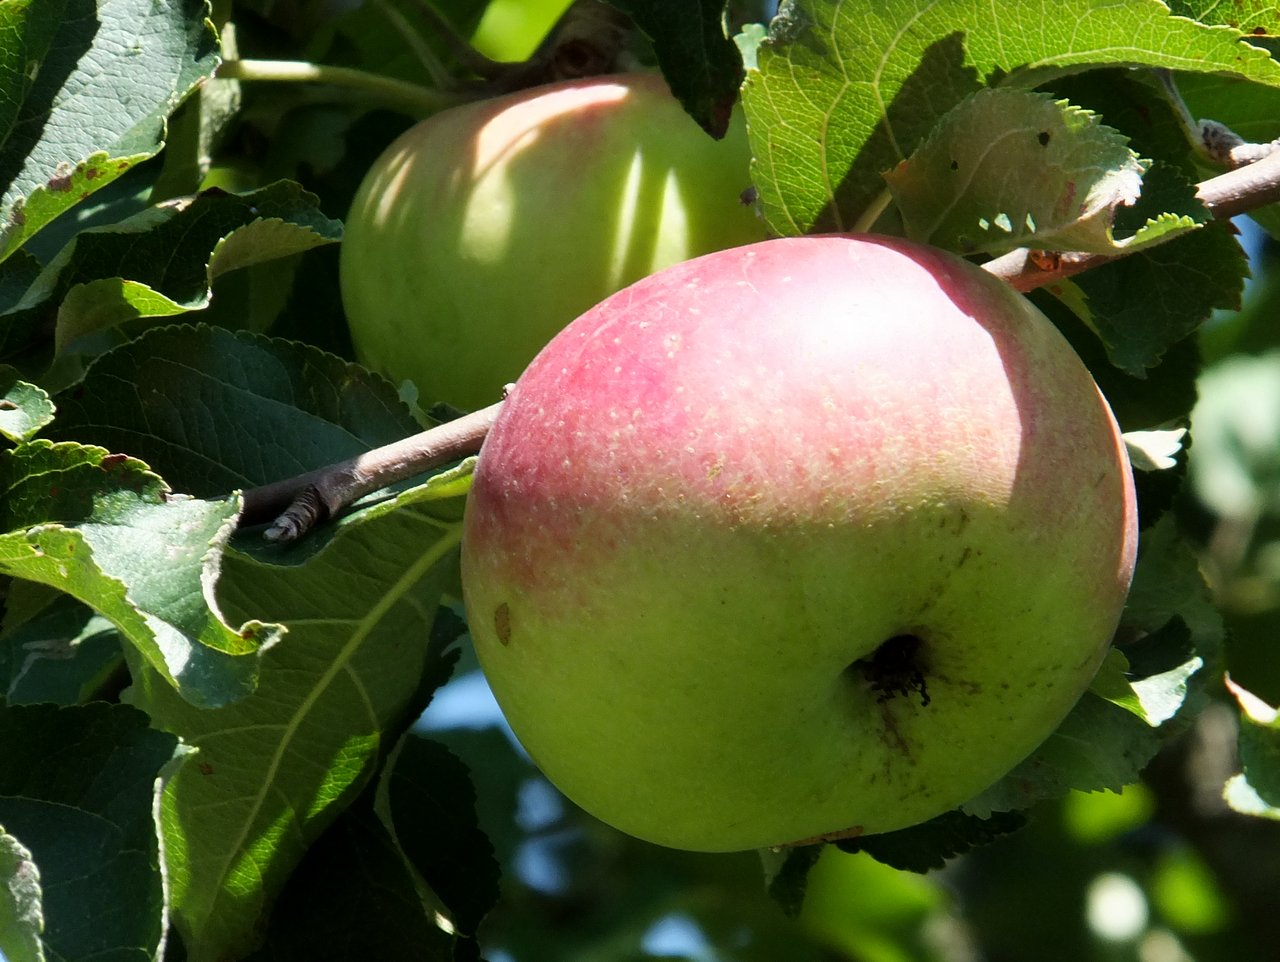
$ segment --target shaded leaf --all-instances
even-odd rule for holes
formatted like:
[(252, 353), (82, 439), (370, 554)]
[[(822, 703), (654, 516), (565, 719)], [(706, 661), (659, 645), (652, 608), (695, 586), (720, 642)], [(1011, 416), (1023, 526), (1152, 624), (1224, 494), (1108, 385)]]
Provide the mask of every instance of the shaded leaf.
[(5, 137), (0, 152), (0, 224), (0, 259), (6, 257), (48, 222), (161, 148), (166, 115), (217, 65), (216, 38), (207, 20), (204, 0), (157, 4), (147, 0), (120, 0), (100, 5), (91, 0), (42, 0), (38, 3), (18, 5), (25, 59), (21, 76), (11, 61), (7, 70), (0, 64), (0, 88), (10, 105)]
[(152, 812), (155, 780), (178, 746), (174, 737), (149, 729), (145, 715), (127, 706), (98, 703), (77, 707), (11, 706), (0, 710), (0, 817), (0, 823), (21, 840), (39, 866), (43, 900), (45, 949), (51, 958), (131, 962), (154, 957), (163, 936), (163, 906), (155, 825)]
[(1263, 803), (1272, 808), (1280, 808), (1280, 712), (1228, 678), (1227, 686), (1240, 708), (1240, 729), (1238, 743), (1243, 776), (1252, 791)]
[(86, 702), (102, 689), (105, 682), (123, 668), (119, 631), (105, 618), (72, 597), (31, 582), (17, 581), (9, 587), (3, 630), (0, 634), (0, 697), (12, 704), (49, 704), (72, 705)]
[[(1218, 662), (1225, 631), (1222, 617), (1213, 604), (1196, 556), (1184, 539), (1175, 521), (1167, 517), (1143, 533), (1139, 549), (1139, 560), (1116, 641), (1135, 667), (1146, 673), (1167, 671), (1195, 655), (1211, 666)], [(1142, 664), (1130, 653), (1146, 639), (1158, 637), (1168, 656), (1163, 661), (1150, 651), (1144, 652)], [(1181, 622), (1186, 631), (1160, 634), (1175, 618)]]
[(883, 863), (902, 870), (921, 873), (943, 867), (948, 859), (1017, 830), (1025, 824), (1026, 817), (1016, 812), (1001, 812), (982, 817), (959, 811), (952, 811), (913, 827), (892, 832), (842, 840), (835, 843), (841, 850), (849, 853), (864, 852)]
[(998, 252), (1025, 245), (1044, 249), (1107, 252), (1118, 248), (1112, 230), (1117, 207), (1134, 204), (1142, 187), (1142, 166), (1122, 135), (1098, 122), (1094, 114), (1042, 94), (1007, 88), (979, 90), (943, 116), (917, 151), (885, 175), (911, 239), (963, 252)]
[[(424, 677), (441, 678), (439, 649), (429, 649), (430, 632), (443, 586), (454, 582), (469, 464), (398, 492), (374, 496), (293, 548), (265, 543), (254, 531), (242, 532), (222, 559), (217, 601), (228, 611), (275, 619), (289, 629), (288, 638), (263, 653), (258, 689), (232, 706), (196, 710), (133, 658), (135, 700), (161, 726), (197, 749), (166, 784), (161, 813), (175, 920), (193, 960), (218, 959), (252, 949), (271, 904), (306, 851), (371, 776), (380, 760), (422, 706)], [(417, 430), (389, 383), (323, 352), (302, 345), (212, 328), (169, 327), (155, 330), (96, 361), (82, 385), (65, 397), (57, 428), (107, 438), (145, 452), (188, 489), (209, 494), (294, 475)]]
[(0, 827), (0, 956), (10, 962), (44, 962), (45, 957), (41, 940), (44, 924), (39, 870), (28, 851), (18, 839)]
[(817, 863), (825, 847), (822, 843), (793, 848), (760, 850), (760, 855), (765, 873), (766, 888), (770, 895), (788, 917), (797, 917), (803, 906), (809, 873)]
[[(294, 476), (416, 433), (420, 428), (400, 402), (390, 382), (316, 348), (254, 334), (209, 327), (174, 326), (155, 329), (96, 360), (80, 384), (57, 397), (60, 413), (49, 434), (99, 443), (145, 459), (181, 491), (208, 498)], [(296, 559), (324, 544), (333, 526), (328, 526), (286, 556)]]
[(611, 5), (624, 11), (651, 40), (659, 64), (670, 89), (699, 124), (714, 136), (721, 137), (725, 134), (744, 74), (742, 58), (737, 45), (724, 31), (725, 0), (612, 0)]
[(1165, 243), (1148, 247), (1085, 272), (1072, 280), (1059, 282), (1052, 290), (1102, 339), (1112, 364), (1137, 377), (1158, 363), (1163, 354), (1202, 325), (1216, 309), (1237, 309), (1249, 265), (1228, 223), (1214, 223)]
[(1055, 732), (1026, 759), (993, 785), (961, 807), (962, 811), (979, 817), (1025, 809), (1043, 800), (1063, 797), (1073, 790), (1088, 791), (1112, 790), (1117, 792), (1135, 780), (1160, 747), (1160, 737), (1147, 724), (1130, 712), (1088, 691)]
[(366, 806), (346, 813), (319, 838), (290, 880), (274, 910), (263, 948), (249, 956), (246, 962), (366, 962), (370, 960), (415, 960), (419, 962), (454, 962), (453, 939), (437, 926), (417, 891), (414, 878), (405, 865), (390, 835)]
[(282, 182), (239, 196), (212, 189), (192, 198), (148, 209), (115, 225), (82, 231), (43, 272), (19, 304), (0, 319), (0, 324), (27, 326), (40, 321), (56, 321), (57, 351), (62, 352), (79, 340), (139, 318), (161, 318), (203, 309), (209, 304), (215, 280), (229, 272), (301, 252), (339, 239), (341, 225), (323, 216), (316, 207), (316, 198), (292, 183)]
[[(911, 154), (946, 112), (979, 88), (995, 84), (1029, 88), (1068, 72), (1111, 65), (1167, 67), (1171, 69), (1235, 74), (1275, 86), (1280, 84), (1280, 66), (1229, 28), (1207, 27), (1174, 16), (1157, 0), (1098, 5), (1090, 0), (1001, 0), (993, 2), (909, 0), (873, 6), (828, 0), (796, 0), (783, 4), (758, 55), (758, 70), (748, 75), (743, 93), (755, 161), (754, 178), (769, 228), (783, 235), (849, 229), (870, 213), (884, 188), (881, 176)], [(1070, 23), (1069, 36), (1045, 25)]]
[(386, 795), (396, 841), (408, 861), (445, 906), (458, 932), (475, 934), (483, 917), (495, 906), (499, 896), (499, 871), (492, 844), (480, 829), (475, 806), (475, 792), (466, 766), (447, 747), (437, 742), (411, 735), (401, 739), (389, 773), (384, 776)]
[(428, 484), (399, 497), (394, 509), (339, 529), (325, 548), (300, 565), (271, 564), (236, 553), (225, 558), (219, 596), (230, 611), (263, 613), (288, 627), (288, 637), (264, 654), (258, 691), (232, 706), (198, 711), (146, 671), (135, 672), (134, 700), (161, 726), (198, 750), (166, 784), (161, 813), (174, 916), (193, 962), (234, 956), (252, 949), (269, 906), (309, 846), (358, 793), (382, 755), (412, 720), (419, 703), (421, 679), (441, 653), (427, 649), (431, 624), (460, 539), (459, 508), (447, 483)]

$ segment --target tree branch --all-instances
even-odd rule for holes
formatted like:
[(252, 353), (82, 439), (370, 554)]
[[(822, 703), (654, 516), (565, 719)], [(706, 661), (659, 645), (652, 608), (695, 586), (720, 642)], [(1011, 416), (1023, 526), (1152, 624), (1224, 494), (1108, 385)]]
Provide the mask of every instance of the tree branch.
[[(1215, 219), (1229, 218), (1280, 200), (1280, 153), (1272, 153), (1253, 163), (1203, 181), (1197, 186), (1197, 195)], [(1051, 253), (1020, 248), (987, 262), (983, 267), (1024, 293), (1080, 273), (1125, 256), (1123, 252), (1119, 254)]]
[(293, 541), (359, 498), (378, 489), (478, 452), (501, 407), (500, 402), (423, 432), (343, 461), (301, 475), (244, 492), (244, 505), (239, 522), (242, 526), (273, 521), (263, 535), (269, 540), (284, 542)]
[[(264, 535), (271, 540), (286, 542), (300, 538), (316, 525), (369, 492), (478, 452), (501, 407), (501, 401), (474, 413), (340, 463), (245, 492), (241, 525), (264, 523), (281, 511)], [(1228, 218), (1280, 200), (1280, 153), (1272, 153), (1254, 163), (1203, 181), (1196, 192), (1214, 218)], [(982, 266), (1024, 293), (1124, 256), (1075, 253), (1048, 253), (1019, 248)]]

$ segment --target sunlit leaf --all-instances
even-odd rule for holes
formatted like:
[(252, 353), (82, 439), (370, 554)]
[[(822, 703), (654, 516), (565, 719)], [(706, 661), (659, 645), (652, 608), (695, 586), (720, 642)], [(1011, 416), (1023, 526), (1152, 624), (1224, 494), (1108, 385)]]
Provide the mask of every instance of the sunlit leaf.
[(17, 33), (16, 57), (0, 57), (1, 128), (5, 136), (0, 148), (0, 261), (55, 217), (161, 149), (166, 115), (217, 65), (216, 38), (206, 18), (205, 0), (189, 0), (160, 4), (145, 0), (117, 0), (102, 4), (86, 0), (41, 0), (35, 3), (5, 3), (5, 23)]
[[(997, 2), (902, 0), (871, 5), (830, 0), (796, 0), (784, 4), (758, 57), (758, 70), (748, 75), (744, 95), (756, 162), (754, 176), (769, 228), (784, 235), (851, 228), (871, 213), (885, 188), (881, 175), (911, 155), (947, 111), (984, 85), (1031, 88), (1063, 73), (1107, 66), (1144, 66), (1239, 75), (1260, 83), (1280, 86), (1280, 66), (1230, 28), (1205, 26), (1173, 15), (1157, 0), (1102, 4), (1086, 0), (1001, 0)], [(1069, 33), (1046, 26), (1069, 23)]]

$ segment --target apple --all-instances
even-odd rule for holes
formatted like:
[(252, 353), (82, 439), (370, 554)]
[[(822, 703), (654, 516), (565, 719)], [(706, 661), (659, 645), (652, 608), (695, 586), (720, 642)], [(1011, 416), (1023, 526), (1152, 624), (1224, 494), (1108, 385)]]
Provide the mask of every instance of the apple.
[(697, 258), (648, 277), (590, 309), (549, 343), (516, 382), (480, 452), (464, 521), (462, 571), (465, 602), (478, 657), (511, 727), (548, 778), (586, 811), (634, 836), (685, 850), (725, 851), (900, 829), (950, 810), (999, 779), (1053, 731), (1089, 684), (1112, 638), (1130, 584), (1137, 539), (1133, 481), (1116, 422), (1086, 369), (1056, 328), (1025, 299), (978, 267), (947, 253), (897, 239), (833, 235), (771, 240)]
[(749, 185), (750, 155), (742, 113), (736, 112), (725, 139), (713, 140), (683, 110), (658, 74), (636, 73), (563, 82), (450, 109), (422, 121), (393, 143), (366, 174), (347, 219), (340, 258), (341, 292), (356, 352), (362, 362), (397, 381), (414, 380), (423, 399), (470, 409), (492, 403), (548, 340), (571, 320), (608, 295), (661, 268), (708, 252), (763, 239), (765, 228), (741, 194)]

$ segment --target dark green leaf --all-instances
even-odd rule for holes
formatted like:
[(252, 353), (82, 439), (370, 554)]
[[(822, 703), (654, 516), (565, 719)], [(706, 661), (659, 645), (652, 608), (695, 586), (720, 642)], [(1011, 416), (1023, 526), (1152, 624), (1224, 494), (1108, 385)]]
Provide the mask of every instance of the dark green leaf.
[(1243, 774), (1253, 792), (1270, 807), (1280, 809), (1280, 712), (1232, 681), (1227, 684), (1241, 709), (1238, 745)]
[(0, 642), (0, 697), (12, 704), (47, 703), (69, 705), (84, 703), (100, 692), (107, 681), (123, 669), (119, 632), (104, 618), (76, 599), (31, 582), (18, 581), (11, 584)]
[[(1165, 672), (1195, 656), (1209, 666), (1218, 665), (1224, 633), (1222, 617), (1214, 606), (1197, 558), (1173, 519), (1167, 517), (1143, 533), (1139, 549), (1139, 560), (1117, 638), (1122, 651), (1128, 652), (1130, 646), (1139, 647), (1141, 662), (1136, 654), (1131, 660), (1141, 671)], [(1168, 654), (1163, 659), (1148, 647), (1144, 652), (1139, 646), (1154, 636), (1158, 637)], [(1181, 628), (1169, 632), (1168, 626), (1175, 618), (1180, 620), (1190, 637)]]
[(98, 703), (78, 707), (30, 706), (0, 708), (0, 758), (0, 824), (20, 839), (39, 866), (45, 922), (44, 941), (50, 958), (135, 962), (154, 957), (163, 933), (163, 907), (155, 825), (152, 814), (154, 783), (163, 766), (172, 758), (177, 745), (174, 737), (149, 729), (144, 714), (127, 706)]
[(362, 807), (345, 814), (321, 836), (294, 873), (274, 909), (264, 945), (245, 962), (368, 962), (372, 960), (413, 960), (417, 962), (454, 962), (453, 939), (437, 926), (418, 893), (412, 873), (407, 869), (390, 835), (367, 808)]
[(997, 782), (961, 807), (964, 812), (983, 817), (1002, 812), (1020, 811), (1044, 800), (1063, 797), (1073, 790), (1086, 791), (1119, 790), (1133, 782), (1160, 747), (1160, 738), (1145, 722), (1128, 711), (1088, 691), (1056, 731), (1026, 759)]
[(402, 738), (389, 773), (385, 776), (387, 801), (396, 839), (407, 860), (440, 899), (459, 932), (474, 935), (484, 917), (498, 900), (499, 869), (491, 844), (479, 827), (475, 806), (475, 792), (466, 766), (449, 749), (437, 742), (411, 735)]
[(612, 5), (626, 12), (652, 42), (660, 66), (672, 92), (704, 129), (718, 138), (724, 135), (744, 76), (742, 58), (737, 46), (724, 30), (725, 0), (612, 0)]
[(342, 228), (318, 211), (315, 198), (293, 183), (281, 182), (240, 196), (213, 190), (184, 201), (147, 210), (116, 225), (83, 231), (49, 266), (19, 305), (0, 321), (22, 327), (38, 322), (55, 325), (58, 351), (139, 318), (163, 318), (203, 309), (209, 304), (213, 283), (224, 274), (336, 241)]
[(95, 361), (80, 384), (56, 398), (61, 412), (50, 433), (100, 443), (145, 459), (181, 491), (209, 498), (293, 476), (400, 439), (420, 430), (388, 382), (332, 355), (294, 343), (216, 328), (179, 326), (156, 329)]
[(204, 0), (157, 4), (147, 0), (122, 0), (100, 5), (91, 0), (42, 0), (33, 4), (15, 4), (24, 47), (22, 70), (0, 64), (1, 101), (21, 105), (7, 119), (6, 135), (0, 153), (0, 184), (4, 185), (0, 206), (0, 260), (7, 256), (49, 221), (160, 149), (167, 115), (217, 64), (216, 39), (207, 20)]
[(251, 949), (268, 907), (308, 847), (358, 793), (380, 758), (409, 723), (420, 700), (420, 679), (438, 656), (427, 644), (442, 585), (455, 561), (460, 532), (447, 483), (405, 494), (392, 510), (340, 529), (324, 549), (300, 565), (272, 565), (234, 553), (224, 559), (220, 595), (230, 612), (260, 612), (285, 624), (290, 634), (264, 655), (258, 691), (234, 705), (215, 710), (196, 710), (148, 672), (135, 672), (134, 700), (162, 727), (199, 749), (165, 786), (162, 814), (174, 913), (193, 962), (221, 959)]
[(1019, 829), (1025, 824), (1025, 816), (1017, 812), (998, 812), (987, 817), (980, 817), (953, 810), (920, 825), (898, 831), (844, 840), (834, 843), (845, 852), (865, 852), (881, 862), (898, 869), (921, 873), (944, 867), (947, 860)]
[(1243, 282), (1248, 272), (1246, 259), (1229, 224), (1217, 222), (1165, 243), (1135, 252), (1056, 285), (1052, 290), (1100, 336), (1114, 365), (1139, 378), (1173, 346), (1201, 326), (1215, 309), (1238, 309)]
[(44, 927), (39, 869), (32, 859), (31, 854), (18, 839), (0, 827), (0, 956), (10, 962), (45, 962), (41, 937)]
[(803, 906), (809, 873), (817, 862), (824, 848), (821, 843), (796, 848), (775, 850), (762, 850), (760, 854), (764, 865), (766, 886), (769, 894), (788, 916), (798, 916)]
[[(134, 698), (159, 724), (199, 750), (167, 783), (163, 811), (176, 922), (194, 961), (251, 949), (266, 910), (310, 844), (348, 803), (422, 704), (422, 680), (440, 656), (428, 652), (428, 638), (443, 585), (453, 582), (467, 467), (391, 496), (376, 497), (294, 548), (267, 545), (251, 531), (236, 542), (253, 552), (233, 551), (222, 557), (217, 600), (227, 611), (277, 619), (290, 633), (263, 654), (258, 689), (238, 703), (214, 710), (196, 710), (134, 659)], [(209, 493), (289, 476), (403, 436), (416, 428), (388, 384), (334, 357), (304, 346), (211, 328), (163, 328), (103, 357), (64, 408), (71, 431), (105, 435), (149, 454), (185, 485)], [(112, 393), (131, 383), (147, 384), (149, 392)]]

